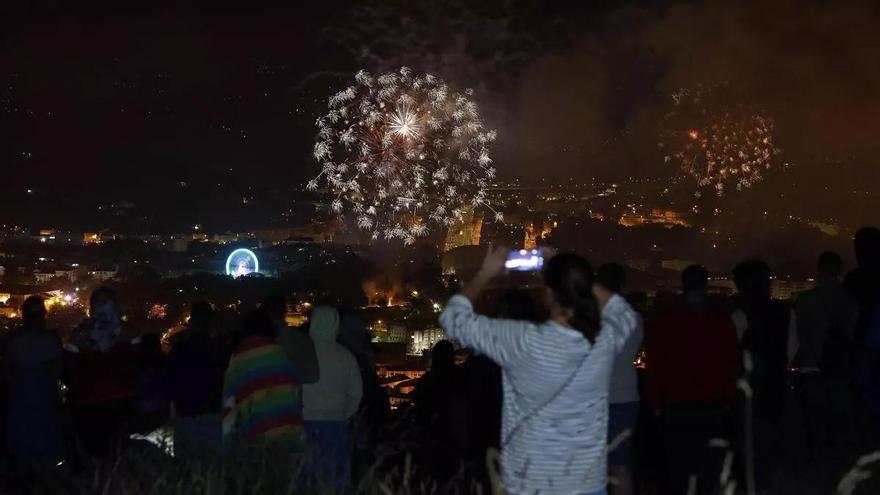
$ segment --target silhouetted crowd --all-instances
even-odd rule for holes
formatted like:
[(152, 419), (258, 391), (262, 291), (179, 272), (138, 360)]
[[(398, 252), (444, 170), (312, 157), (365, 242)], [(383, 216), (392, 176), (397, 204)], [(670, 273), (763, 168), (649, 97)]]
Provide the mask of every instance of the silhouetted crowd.
[(44, 300), (34, 295), (23, 303), (21, 326), (6, 335), (2, 347), (6, 426), (5, 440), (12, 473), (24, 486), (47, 469), (88, 470), (114, 457), (134, 438), (173, 425), (173, 456), (183, 461), (208, 462), (252, 448), (270, 449), (277, 459), (303, 462), (299, 483), (345, 490), (375, 458), (381, 433), (403, 423), (417, 433), (416, 457), (426, 476), (439, 481), (458, 480), (511, 493), (709, 494), (733, 485), (757, 493), (773, 492), (783, 462), (796, 454), (811, 466), (880, 445), (880, 230), (867, 226), (856, 233), (854, 245), (858, 266), (844, 276), (841, 255), (823, 252), (816, 262), (815, 287), (786, 302), (771, 298), (772, 270), (763, 260), (743, 260), (731, 272), (738, 292), (728, 297), (711, 292), (707, 270), (696, 264), (681, 272), (681, 290), (674, 296), (659, 294), (649, 309), (639, 293), (626, 298), (626, 270), (613, 262), (595, 269), (577, 255), (561, 254), (549, 258), (540, 287), (494, 285), (504, 254), (491, 249), (478, 276), (450, 300), (439, 321), (451, 339), (468, 350), (464, 362), (451, 341), (441, 341), (432, 349), (430, 370), (417, 382), (412, 409), (393, 414), (376, 374), (376, 357), (359, 314), (321, 305), (312, 310), (307, 328), (287, 326), (285, 297), (274, 293), (244, 318), (216, 312), (208, 302), (192, 302), (187, 329), (173, 336), (165, 350), (157, 335), (139, 334), (122, 319), (115, 291), (102, 286), (90, 295), (88, 318), (63, 340), (47, 326)]
[(277, 458), (300, 456), (305, 466), (300, 484), (342, 487), (348, 484), (351, 453), (351, 425), (357, 412), (360, 421), (385, 421), (389, 411), (387, 395), (379, 386), (369, 337), (358, 315), (322, 305), (313, 310), (308, 331), (285, 324), (286, 303), (282, 295), (270, 294), (259, 309), (246, 314), (242, 321), (221, 321), (207, 302), (193, 302), (186, 330), (173, 335), (167, 354), (157, 334), (139, 334), (122, 319), (114, 290), (102, 286), (91, 294), (88, 316), (64, 342), (46, 326), (46, 307), (40, 296), (31, 296), (22, 304), (22, 326), (9, 333), (3, 341), (7, 449), (12, 462), (12, 473), (20, 478), (20, 488), (49, 469), (87, 470), (115, 457), (134, 439), (148, 437), (170, 423), (173, 427), (173, 441), (152, 440), (184, 461), (212, 461), (248, 448), (270, 449)]

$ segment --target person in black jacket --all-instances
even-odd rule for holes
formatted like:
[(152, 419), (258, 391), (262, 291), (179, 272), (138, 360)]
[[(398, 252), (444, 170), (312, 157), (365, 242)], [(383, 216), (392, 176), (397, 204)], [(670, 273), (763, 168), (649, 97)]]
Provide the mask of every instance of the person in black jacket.
[(176, 338), (166, 362), (163, 374), (166, 396), (172, 402), (174, 409), (174, 444), (177, 457), (182, 458), (218, 455), (221, 450), (221, 407), (224, 375), (229, 357), (212, 335), (213, 309), (208, 302), (193, 302), (188, 329)]
[(793, 310), (785, 303), (771, 298), (771, 283), (772, 273), (768, 265), (760, 260), (748, 260), (738, 264), (734, 270), (734, 278), (738, 291), (738, 308), (733, 315), (740, 338), (744, 372), (752, 391), (751, 405), (753, 426), (750, 439), (754, 447), (755, 484), (758, 490), (769, 490), (781, 450), (782, 439), (781, 424), (785, 407), (788, 377), (787, 371), (794, 349)]

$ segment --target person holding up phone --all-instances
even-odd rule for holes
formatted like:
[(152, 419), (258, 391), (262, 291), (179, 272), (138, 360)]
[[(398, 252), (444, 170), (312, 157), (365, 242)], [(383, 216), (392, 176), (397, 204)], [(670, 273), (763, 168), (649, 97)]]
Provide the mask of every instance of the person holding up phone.
[[(476, 277), (465, 286), (461, 294), (452, 297), (439, 319), (448, 336), (494, 360), (502, 367), (504, 396), (502, 417), (501, 468), (502, 482), (507, 492), (513, 494), (535, 493), (605, 495), (607, 480), (606, 455), (608, 419), (608, 392), (614, 356), (625, 343), (628, 335), (615, 319), (602, 319), (593, 291), (593, 271), (588, 261), (574, 254), (557, 254), (544, 262), (543, 278), (550, 315), (547, 321), (537, 324), (526, 321), (495, 319), (473, 313), (473, 305), (486, 285), (503, 271), (509, 254), (506, 249), (494, 248), (489, 250)], [(626, 304), (621, 298), (617, 303)]]

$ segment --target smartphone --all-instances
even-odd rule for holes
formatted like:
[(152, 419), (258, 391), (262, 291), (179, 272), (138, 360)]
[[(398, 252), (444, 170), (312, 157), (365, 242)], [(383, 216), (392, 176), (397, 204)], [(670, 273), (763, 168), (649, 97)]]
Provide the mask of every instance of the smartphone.
[(519, 250), (511, 250), (505, 262), (505, 267), (508, 272), (522, 272), (537, 271), (543, 269), (544, 260), (543, 251), (540, 249), (533, 249), (529, 250), (521, 249)]

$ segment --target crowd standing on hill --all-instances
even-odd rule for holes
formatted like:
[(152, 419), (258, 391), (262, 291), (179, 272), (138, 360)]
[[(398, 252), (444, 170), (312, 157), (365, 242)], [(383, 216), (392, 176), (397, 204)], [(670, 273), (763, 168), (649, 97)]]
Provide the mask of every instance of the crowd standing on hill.
[[(866, 226), (854, 236), (858, 266), (844, 276), (839, 254), (823, 252), (816, 262), (816, 285), (789, 303), (771, 298), (771, 268), (761, 260), (744, 260), (732, 270), (738, 293), (726, 300), (710, 295), (707, 270), (696, 264), (681, 273), (681, 293), (676, 297), (659, 297), (649, 313), (638, 297), (625, 299), (625, 268), (612, 262), (596, 269), (578, 255), (562, 253), (547, 259), (541, 287), (489, 287), (502, 270), (507, 250), (490, 249), (478, 274), (446, 306), (439, 319), (448, 336), (470, 352), (461, 366), (453, 342), (441, 340), (432, 351), (432, 365), (415, 390), (411, 417), (421, 451), (423, 476), (441, 483), (464, 479), (488, 489), (495, 479), (494, 459), (499, 460), (500, 488), (509, 493), (606, 494), (710, 494), (737, 484), (753, 493), (771, 493), (793, 445), (802, 445), (805, 465), (820, 466), (851, 451), (880, 445), (880, 230)], [(276, 461), (297, 463), (301, 488), (348, 489), (375, 455), (381, 432), (395, 421), (376, 375), (376, 358), (359, 314), (322, 305), (313, 309), (307, 329), (287, 326), (285, 297), (274, 293), (244, 318), (233, 337), (217, 328), (228, 326), (207, 302), (193, 302), (187, 329), (173, 337), (166, 356), (156, 335), (139, 335), (121, 316), (115, 291), (102, 287), (92, 292), (87, 319), (63, 340), (47, 326), (45, 303), (36, 295), (23, 303), (21, 326), (6, 335), (2, 347), (6, 449), (10, 471), (22, 486), (51, 469), (89, 470), (114, 457), (131, 437), (172, 424), (175, 459), (209, 463), (251, 448), (270, 449)]]

